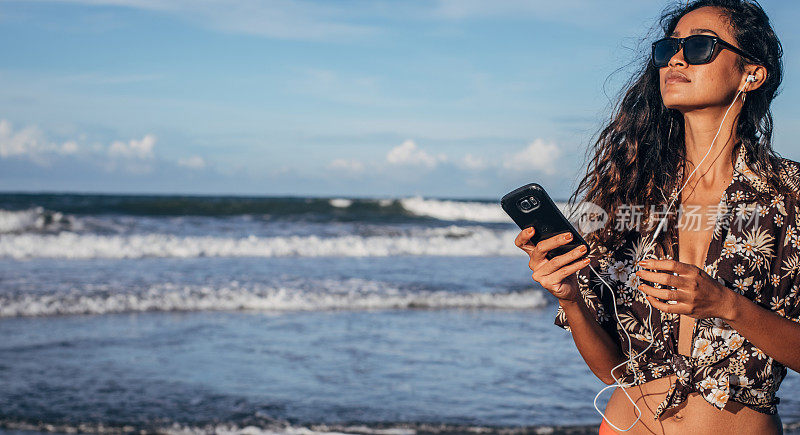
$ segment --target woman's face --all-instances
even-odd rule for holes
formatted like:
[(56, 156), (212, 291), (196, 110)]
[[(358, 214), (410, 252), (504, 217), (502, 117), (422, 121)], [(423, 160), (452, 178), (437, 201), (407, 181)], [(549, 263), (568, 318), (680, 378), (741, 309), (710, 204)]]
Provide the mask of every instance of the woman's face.
[[(698, 65), (688, 65), (684, 59), (682, 49), (672, 57), (668, 65), (659, 69), (660, 89), (663, 101), (666, 107), (678, 110), (683, 113), (711, 106), (719, 106), (726, 108), (732, 103), (737, 91), (743, 86), (747, 73), (738, 71), (739, 55), (727, 49), (722, 49), (718, 44), (710, 63)], [(696, 34), (703, 34), (716, 36), (733, 45), (738, 47), (729, 24), (721, 14), (720, 9), (713, 7), (702, 7), (686, 14), (679, 21), (671, 37), (684, 37)], [(667, 77), (676, 73), (682, 75), (685, 79)], [(753, 89), (752, 83), (747, 89)]]

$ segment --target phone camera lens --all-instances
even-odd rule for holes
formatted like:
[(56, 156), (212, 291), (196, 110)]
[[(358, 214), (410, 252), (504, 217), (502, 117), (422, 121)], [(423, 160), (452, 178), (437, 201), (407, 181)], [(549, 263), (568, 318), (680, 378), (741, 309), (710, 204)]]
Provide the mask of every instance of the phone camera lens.
[(522, 211), (528, 211), (532, 209), (533, 207), (529, 200), (528, 199), (524, 199), (519, 202), (519, 206)]

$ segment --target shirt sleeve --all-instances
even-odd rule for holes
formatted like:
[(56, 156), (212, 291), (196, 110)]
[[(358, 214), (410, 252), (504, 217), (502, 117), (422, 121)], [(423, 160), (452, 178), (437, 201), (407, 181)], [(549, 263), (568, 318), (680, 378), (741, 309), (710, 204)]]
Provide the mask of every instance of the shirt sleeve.
[[(612, 337), (616, 337), (616, 325), (612, 321), (613, 315), (612, 296), (610, 291), (595, 274), (588, 265), (576, 273), (580, 295), (594, 318)], [(568, 331), (571, 331), (566, 315), (560, 304), (558, 304), (554, 324)], [(595, 270), (599, 270), (599, 263), (596, 258), (592, 258), (590, 263)]]
[(770, 278), (774, 290), (769, 301), (763, 301), (768, 303), (771, 310), (784, 317), (794, 321), (800, 323), (800, 212), (797, 201), (788, 201), (785, 208), (786, 212), (783, 230), (776, 244), (776, 254), (779, 260), (773, 268)]

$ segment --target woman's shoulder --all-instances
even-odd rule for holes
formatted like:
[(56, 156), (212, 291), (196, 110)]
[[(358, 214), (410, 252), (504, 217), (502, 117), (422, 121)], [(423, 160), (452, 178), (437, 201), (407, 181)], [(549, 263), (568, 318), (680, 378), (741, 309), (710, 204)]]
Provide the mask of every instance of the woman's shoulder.
[(781, 182), (788, 192), (793, 193), (792, 198), (796, 203), (800, 197), (800, 163), (793, 160), (781, 157), (779, 160), (780, 166), (778, 169), (778, 174)]

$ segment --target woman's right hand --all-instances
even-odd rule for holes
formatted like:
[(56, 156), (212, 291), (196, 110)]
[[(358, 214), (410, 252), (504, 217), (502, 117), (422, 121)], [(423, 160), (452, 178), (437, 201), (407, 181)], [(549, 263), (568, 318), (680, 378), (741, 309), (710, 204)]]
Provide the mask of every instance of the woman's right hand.
[(563, 233), (540, 241), (537, 245), (529, 241), (535, 230), (531, 227), (521, 231), (515, 239), (515, 245), (530, 255), (529, 267), (533, 271), (532, 278), (560, 300), (571, 301), (576, 301), (578, 297), (578, 289), (576, 273), (590, 263), (588, 258), (577, 260), (586, 254), (585, 246), (581, 245), (563, 254), (548, 260), (545, 256), (550, 250), (570, 242), (573, 236), (569, 233)]

